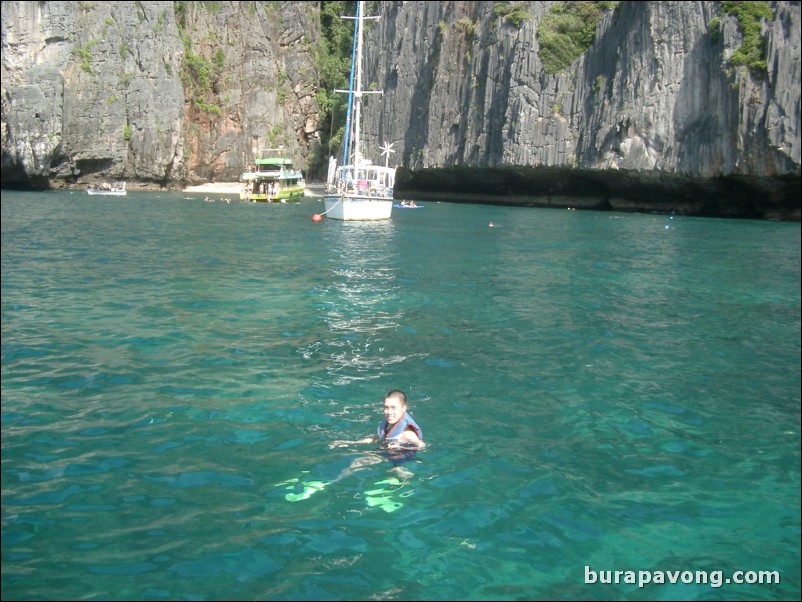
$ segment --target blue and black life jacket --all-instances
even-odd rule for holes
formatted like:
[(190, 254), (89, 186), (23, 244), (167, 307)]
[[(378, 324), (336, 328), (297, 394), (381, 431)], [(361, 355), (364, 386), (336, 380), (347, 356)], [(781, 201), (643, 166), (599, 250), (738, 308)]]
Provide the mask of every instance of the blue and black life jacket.
[(386, 419), (382, 421), (377, 430), (377, 435), (380, 441), (387, 442), (398, 439), (408, 428), (412, 428), (416, 433), (420, 440), (423, 441), (422, 430), (412, 418), (405, 412), (404, 416), (396, 423), (390, 431), (385, 434), (385, 429), (387, 428), (388, 424)]

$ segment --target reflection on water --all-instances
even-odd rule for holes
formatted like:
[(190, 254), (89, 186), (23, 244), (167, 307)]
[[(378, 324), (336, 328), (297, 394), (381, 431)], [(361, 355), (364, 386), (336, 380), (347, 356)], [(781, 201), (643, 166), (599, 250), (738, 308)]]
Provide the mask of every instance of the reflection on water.
[[(397, 329), (403, 313), (399, 304), (400, 292), (396, 279), (398, 268), (393, 263), (397, 250), (396, 229), (392, 221), (377, 222), (351, 222), (328, 224), (325, 233), (326, 265), (330, 270), (329, 284), (318, 291), (320, 309), (329, 331), (313, 344), (315, 353), (321, 353), (331, 360), (326, 379), (334, 379), (328, 384), (341, 385), (356, 381), (382, 378), (383, 368), (403, 359), (386, 355), (382, 346), (383, 333)], [(300, 352), (308, 358), (311, 350), (307, 347)]]

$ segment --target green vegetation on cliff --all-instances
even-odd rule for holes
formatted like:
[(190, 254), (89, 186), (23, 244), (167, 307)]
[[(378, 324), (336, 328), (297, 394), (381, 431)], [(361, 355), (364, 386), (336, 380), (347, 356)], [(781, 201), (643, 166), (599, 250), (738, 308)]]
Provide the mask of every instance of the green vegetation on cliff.
[(554, 74), (568, 66), (590, 47), (595, 39), (597, 26), (605, 11), (614, 8), (619, 2), (603, 1), (568, 1), (556, 3), (539, 22), (536, 36), (540, 47), (539, 54), (545, 73)]
[(320, 75), (319, 90), (316, 96), (320, 112), (320, 123), (322, 124), (320, 157), (313, 158), (321, 167), (325, 165), (330, 155), (336, 154), (344, 136), (347, 107), (347, 95), (334, 91), (348, 88), (353, 46), (354, 20), (342, 19), (342, 15), (353, 15), (355, 11), (355, 2), (331, 1), (321, 3), (320, 13), (322, 41), (318, 48), (316, 60)]
[(213, 83), (219, 77), (223, 70), (225, 56), (222, 48), (217, 49), (213, 61), (193, 52), (192, 37), (187, 30), (187, 2), (177, 1), (174, 5), (176, 23), (185, 50), (185, 54), (181, 76), (183, 86), (194, 106), (210, 114), (220, 115), (222, 111), (220, 106), (215, 101), (215, 96), (212, 91)]
[(729, 64), (734, 67), (741, 66), (747, 67), (752, 74), (759, 76), (764, 75), (768, 69), (766, 58), (766, 38), (761, 35), (762, 19), (769, 20), (773, 18), (773, 14), (767, 2), (761, 1), (725, 1), (721, 3), (722, 13), (736, 16), (743, 36), (743, 41), (741, 45), (729, 59)]
[(514, 26), (519, 27), (524, 19), (532, 18), (533, 16), (526, 5), (522, 3), (512, 3), (503, 1), (496, 3), (493, 10), (495, 15), (503, 18)]

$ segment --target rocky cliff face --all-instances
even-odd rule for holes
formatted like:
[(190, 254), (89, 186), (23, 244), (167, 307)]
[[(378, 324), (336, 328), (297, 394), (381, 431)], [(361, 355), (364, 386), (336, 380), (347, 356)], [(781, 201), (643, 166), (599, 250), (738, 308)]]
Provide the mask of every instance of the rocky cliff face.
[[(371, 63), (365, 77), (386, 93), (366, 99), (367, 150), (391, 141), (400, 168), (395, 195), (460, 201), (512, 203), (800, 220), (800, 3), (769, 2), (774, 17), (763, 23), (769, 71), (761, 78), (727, 63), (744, 38), (736, 17), (722, 14), (719, 2), (623, 2), (602, 19), (593, 46), (562, 73), (544, 74), (536, 33), (539, 22), (555, 2), (519, 2), (529, 16), (516, 25), (494, 13), (497, 2), (373, 2), (382, 19), (369, 25), (366, 46)], [(316, 3), (165, 2), (107, 3), (5, 1), (2, 6), (2, 186), (58, 186), (101, 178), (173, 187), (189, 181), (235, 180), (258, 148), (283, 145), (304, 169), (317, 149), (316, 69), (314, 59), (320, 36)]]
[[(693, 214), (800, 218), (800, 3), (771, 3), (774, 19), (766, 24), (768, 71), (766, 78), (756, 79), (745, 69), (728, 68), (728, 59), (743, 40), (736, 17), (721, 15), (719, 2), (626, 2), (607, 14), (590, 49), (562, 74), (544, 75), (536, 35), (538, 23), (553, 2), (528, 2), (531, 16), (515, 26), (493, 15), (493, 2), (444, 2), (432, 3), (388, 2), (378, 31), (372, 32), (372, 57), (383, 48), (373, 72), (387, 93), (367, 130), (403, 149), (396, 191), (404, 196), (518, 203), (543, 206), (577, 206), (631, 210), (674, 210)], [(721, 20), (720, 34), (714, 38), (709, 25), (716, 16)]]
[(44, 188), (103, 179), (125, 179), (138, 186), (175, 186), (183, 181), (236, 180), (257, 149), (281, 146), (304, 168), (318, 129), (313, 52), (320, 35), (315, 5), (308, 3), (172, 2), (144, 1), (136, 2), (6, 2), (2, 4), (2, 185)]

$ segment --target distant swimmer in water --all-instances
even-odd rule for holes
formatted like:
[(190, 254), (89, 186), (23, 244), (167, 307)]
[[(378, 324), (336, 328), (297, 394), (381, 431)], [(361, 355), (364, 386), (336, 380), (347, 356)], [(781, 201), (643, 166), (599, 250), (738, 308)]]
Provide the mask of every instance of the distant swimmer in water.
[(399, 475), (406, 478), (413, 474), (401, 465), (415, 458), (416, 452), (425, 447), (421, 428), (408, 413), (407, 399), (405, 393), (397, 389), (391, 391), (385, 396), (383, 406), (385, 419), (379, 424), (375, 435), (354, 441), (337, 440), (330, 444), (329, 448), (345, 447), (356, 444), (365, 444), (374, 443), (380, 446), (379, 452), (368, 453), (365, 457), (356, 459), (348, 468), (344, 470), (336, 480), (339, 480), (352, 473), (359, 468), (378, 463), (385, 459), (389, 459)]

